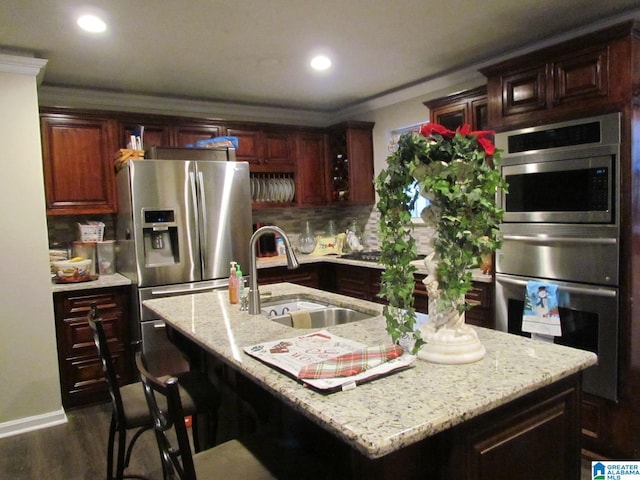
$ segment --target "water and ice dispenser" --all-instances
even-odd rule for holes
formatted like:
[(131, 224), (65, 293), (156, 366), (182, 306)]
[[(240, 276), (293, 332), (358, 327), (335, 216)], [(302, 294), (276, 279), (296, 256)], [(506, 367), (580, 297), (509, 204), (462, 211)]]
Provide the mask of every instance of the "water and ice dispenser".
[(155, 267), (173, 265), (179, 263), (178, 232), (178, 227), (175, 220), (175, 211), (169, 210), (143, 210), (144, 222), (142, 226), (144, 249), (144, 255), (145, 267)]

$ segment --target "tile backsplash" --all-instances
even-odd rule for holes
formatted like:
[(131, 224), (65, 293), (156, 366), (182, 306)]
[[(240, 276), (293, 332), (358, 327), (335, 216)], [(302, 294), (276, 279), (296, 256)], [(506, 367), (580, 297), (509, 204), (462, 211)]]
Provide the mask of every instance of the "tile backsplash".
[[(269, 223), (277, 225), (287, 233), (295, 246), (307, 220), (317, 235), (324, 233), (330, 220), (334, 220), (337, 231), (343, 233), (354, 218), (363, 231), (363, 240), (368, 250), (380, 250), (380, 244), (378, 234), (378, 223), (380, 215), (375, 206), (345, 206), (261, 209), (253, 211), (253, 223)], [(85, 223), (89, 221), (100, 221), (105, 224), (104, 239), (110, 240), (115, 238), (115, 215), (79, 215), (75, 216), (51, 216), (47, 218), (50, 246), (66, 246), (78, 239), (78, 230), (77, 223)], [(414, 233), (418, 243), (418, 251), (426, 243), (432, 234), (431, 230), (421, 226), (416, 226)]]
[(72, 242), (79, 239), (79, 234), (78, 223), (84, 224), (90, 221), (99, 221), (105, 224), (103, 240), (111, 240), (115, 239), (115, 215), (104, 214), (106, 215), (81, 215), (59, 216), (48, 216), (47, 219), (49, 243), (49, 247), (58, 246), (70, 246)]

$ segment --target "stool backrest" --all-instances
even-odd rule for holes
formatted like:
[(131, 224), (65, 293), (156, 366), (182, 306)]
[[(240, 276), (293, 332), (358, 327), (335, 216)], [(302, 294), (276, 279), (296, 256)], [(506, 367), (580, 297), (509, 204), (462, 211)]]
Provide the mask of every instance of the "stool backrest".
[(191, 449), (184, 420), (184, 413), (180, 397), (178, 382), (177, 378), (171, 377), (164, 381), (157, 378), (148, 371), (141, 352), (136, 352), (136, 364), (139, 371), (149, 409), (154, 421), (154, 429), (163, 464), (163, 471), (171, 478), (177, 477), (181, 480), (196, 480), (196, 476)]
[(117, 375), (109, 349), (107, 340), (102, 321), (98, 311), (97, 305), (94, 301), (91, 306), (87, 320), (93, 332), (93, 336), (101, 361), (103, 370), (115, 413), (119, 422), (123, 422), (124, 416), (124, 409), (119, 387)]

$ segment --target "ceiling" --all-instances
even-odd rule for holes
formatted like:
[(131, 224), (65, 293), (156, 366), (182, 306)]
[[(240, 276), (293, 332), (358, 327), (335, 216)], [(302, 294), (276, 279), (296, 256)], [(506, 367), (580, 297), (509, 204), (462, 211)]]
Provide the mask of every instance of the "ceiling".
[[(43, 85), (98, 89), (115, 92), (134, 93), (332, 112), (423, 82), (608, 19), (629, 16), (638, 8), (638, 0), (493, 0), (489, 1), (463, 0), (281, 0), (92, 0), (90, 10), (102, 14), (108, 24), (108, 32), (95, 36), (81, 32), (74, 19), (89, 4), (84, 0), (3, 0), (0, 4), (0, 50), (48, 59)], [(324, 50), (334, 59), (332, 69), (321, 74), (312, 72), (307, 66), (311, 53)]]

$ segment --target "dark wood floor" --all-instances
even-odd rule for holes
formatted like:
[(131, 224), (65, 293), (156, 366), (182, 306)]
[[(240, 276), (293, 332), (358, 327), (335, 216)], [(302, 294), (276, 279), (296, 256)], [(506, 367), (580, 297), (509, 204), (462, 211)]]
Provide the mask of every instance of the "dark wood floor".
[[(0, 478), (4, 480), (71, 480), (106, 479), (106, 453), (111, 407), (110, 403), (74, 410), (67, 412), (68, 422), (67, 424), (0, 439)], [(153, 431), (147, 431), (138, 440), (133, 452), (131, 463), (126, 473), (146, 476), (149, 480), (162, 479), (160, 461)]]
[[(106, 479), (106, 449), (111, 408), (109, 403), (85, 408), (69, 411), (67, 424), (0, 439), (0, 479), (5, 480), (71, 480)], [(155, 439), (151, 431), (146, 431), (137, 442), (127, 474), (142, 475), (150, 480), (161, 480), (160, 462)], [(584, 459), (581, 480), (591, 480), (590, 461)]]

